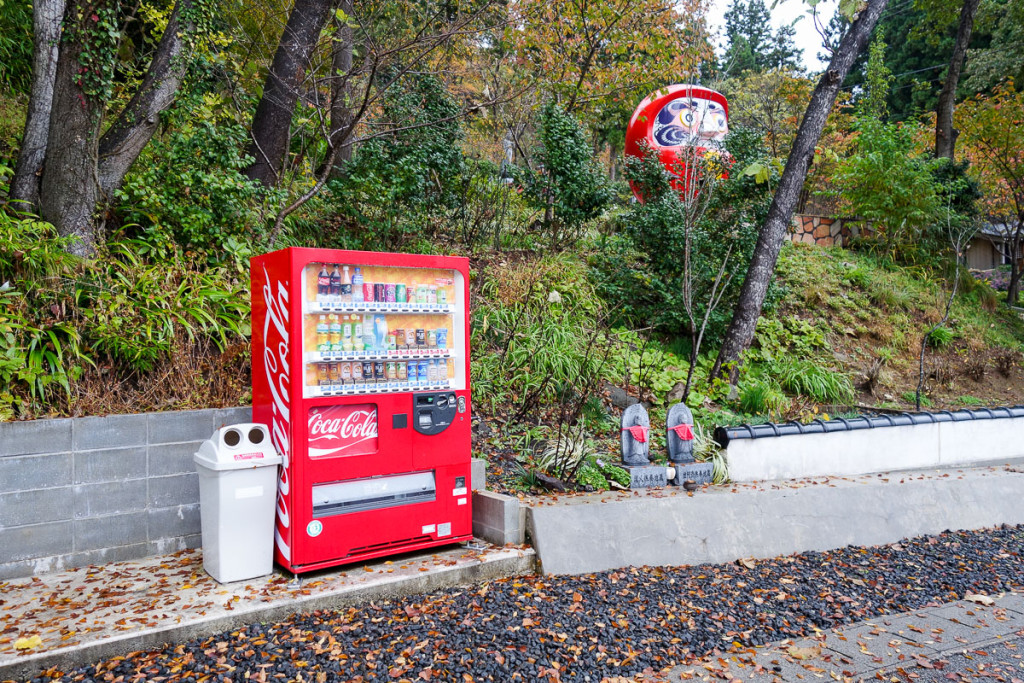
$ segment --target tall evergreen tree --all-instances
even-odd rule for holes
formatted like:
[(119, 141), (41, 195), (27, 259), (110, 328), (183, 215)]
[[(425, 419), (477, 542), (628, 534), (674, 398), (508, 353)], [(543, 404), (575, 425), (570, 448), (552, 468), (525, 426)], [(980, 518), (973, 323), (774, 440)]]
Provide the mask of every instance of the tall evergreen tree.
[(722, 68), (726, 75), (735, 76), (747, 71), (761, 72), (772, 69), (798, 70), (802, 51), (796, 48), (794, 43), (795, 29), (793, 25), (784, 26), (773, 32), (771, 26), (769, 13), (763, 0), (732, 0), (729, 10), (725, 13), (726, 31), (725, 55), (722, 60)]

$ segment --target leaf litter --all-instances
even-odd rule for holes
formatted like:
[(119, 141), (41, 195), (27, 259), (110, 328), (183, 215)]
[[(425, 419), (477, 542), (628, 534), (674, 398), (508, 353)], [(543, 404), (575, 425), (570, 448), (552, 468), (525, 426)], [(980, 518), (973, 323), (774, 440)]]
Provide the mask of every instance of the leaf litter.
[[(854, 547), (746, 562), (680, 567), (634, 567), (580, 576), (538, 576), (509, 578), (467, 588), (442, 590), (410, 598), (376, 601), (365, 605), (298, 614), (276, 623), (258, 624), (154, 651), (134, 653), (67, 672), (50, 670), (34, 681), (143, 680), (201, 683), (208, 681), (447, 681), (580, 681), (653, 680), (670, 667), (702, 661), (772, 642), (801, 638), (827, 629), (876, 617), (1024, 587), (1024, 526), (1005, 526), (981, 531), (946, 532), (876, 547)], [(794, 648), (789, 657), (800, 660), (814, 655), (806, 649)]]

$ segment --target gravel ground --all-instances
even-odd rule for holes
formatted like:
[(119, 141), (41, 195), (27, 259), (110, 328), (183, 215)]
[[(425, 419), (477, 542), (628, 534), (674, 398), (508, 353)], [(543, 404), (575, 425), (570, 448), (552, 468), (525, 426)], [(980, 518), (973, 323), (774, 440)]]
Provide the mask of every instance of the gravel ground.
[(460, 590), (449, 590), (398, 601), (385, 601), (334, 612), (315, 612), (154, 651), (133, 654), (66, 673), (52, 671), (36, 680), (133, 680), (200, 682), (227, 680), (328, 682), (332, 681), (597, 681), (622, 677), (657, 678), (657, 672), (729, 647), (746, 647), (806, 635), (843, 624), (963, 598), (968, 593), (995, 593), (1024, 588), (1024, 526), (921, 537), (886, 546), (806, 553), (782, 558), (690, 567), (633, 568), (574, 577), (534, 577), (503, 580)]

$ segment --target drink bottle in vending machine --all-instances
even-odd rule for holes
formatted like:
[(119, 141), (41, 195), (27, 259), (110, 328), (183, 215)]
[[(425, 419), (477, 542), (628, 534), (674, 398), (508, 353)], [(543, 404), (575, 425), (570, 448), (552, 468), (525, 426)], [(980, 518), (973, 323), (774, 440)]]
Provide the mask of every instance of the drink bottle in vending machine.
[(253, 420), (269, 425), (274, 444), (284, 460), (279, 473), (274, 559), (282, 566), (297, 573), (471, 539), (469, 350), (468, 345), (468, 258), (297, 248), (288, 248), (251, 259), (253, 330)]

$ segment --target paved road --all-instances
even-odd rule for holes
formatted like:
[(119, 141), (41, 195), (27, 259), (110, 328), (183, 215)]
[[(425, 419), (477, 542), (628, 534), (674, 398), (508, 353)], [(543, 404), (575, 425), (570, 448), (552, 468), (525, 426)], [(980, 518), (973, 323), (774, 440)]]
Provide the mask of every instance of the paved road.
[(992, 605), (963, 600), (935, 607), (863, 621), (820, 633), (810, 638), (780, 641), (761, 648), (736, 648), (672, 670), (668, 680), (782, 682), (822, 680), (851, 681), (865, 680), (935, 682), (939, 681), (1024, 683), (1024, 595), (1016, 592), (992, 597)]

